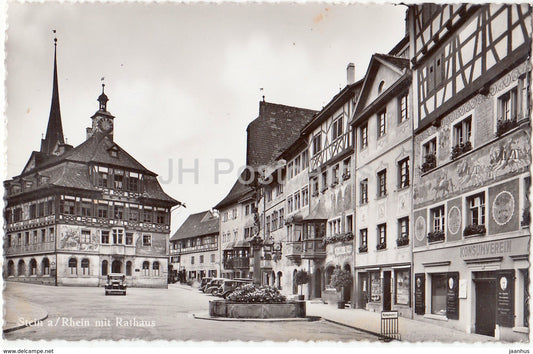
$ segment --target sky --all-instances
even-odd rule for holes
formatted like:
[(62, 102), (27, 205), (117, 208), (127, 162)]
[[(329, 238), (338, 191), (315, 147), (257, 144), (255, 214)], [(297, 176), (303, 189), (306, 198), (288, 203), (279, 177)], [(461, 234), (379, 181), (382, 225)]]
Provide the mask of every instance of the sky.
[[(109, 100), (107, 108), (115, 117), (114, 141), (150, 170), (158, 174), (161, 185), (167, 194), (187, 205), (172, 212), (171, 233), (176, 230), (189, 214), (211, 209), (228, 193), (245, 163), (247, 125), (258, 116), (259, 101), (263, 95), (268, 102), (319, 110), (346, 84), (346, 66), (351, 62), (355, 63), (356, 80), (363, 78), (372, 54), (389, 52), (404, 36), (405, 5), (331, 4), (332, 3), (280, 4), (80, 3), (22, 3), (10, 1), (6, 9), (5, 60), (5, 105), (7, 165), (6, 179), (20, 174), (32, 151), (40, 149), (40, 139), (45, 132), (50, 109), (53, 69), (53, 29), (58, 39), (57, 54), (61, 111), (64, 132), (69, 144), (76, 146), (85, 140), (85, 128), (91, 125), (91, 116), (96, 112), (103, 76)], [(190, 172), (196, 162), (198, 173)], [(216, 166), (225, 173), (215, 174)]]

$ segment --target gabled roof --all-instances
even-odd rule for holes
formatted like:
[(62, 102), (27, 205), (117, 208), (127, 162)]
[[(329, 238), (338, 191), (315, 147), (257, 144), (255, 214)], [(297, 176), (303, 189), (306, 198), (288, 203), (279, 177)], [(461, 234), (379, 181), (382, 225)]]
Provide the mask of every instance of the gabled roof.
[(318, 112), (313, 110), (260, 101), (259, 116), (247, 126), (247, 153), (246, 158), (248, 166), (255, 167), (272, 164), (284, 150), (300, 137), (300, 131), (312, 118)]
[(340, 107), (351, 97), (355, 95), (357, 97), (359, 94), (364, 80), (360, 80), (352, 84), (347, 85), (326, 104), (326, 105), (307, 125), (302, 128), (302, 135), (306, 135), (310, 133)]
[(218, 234), (219, 230), (219, 218), (210, 211), (206, 211), (194, 214), (191, 214), (174, 234), (170, 239), (170, 241), (174, 241), (194, 237), (213, 234)]
[(237, 180), (232, 187), (230, 191), (223, 200), (218, 203), (214, 208), (220, 210), (224, 208), (229, 205), (237, 203), (242, 200), (246, 197), (250, 197), (253, 195), (254, 191), (251, 185), (245, 184), (240, 181), (247, 181), (244, 175), (246, 170), (241, 173), (241, 174)]
[[(379, 108), (384, 99), (392, 93), (396, 93), (397, 89), (402, 89), (405, 81), (410, 80), (410, 73), (409, 68), (410, 64), (408, 59), (407, 59), (386, 54), (374, 54), (371, 59), (364, 79), (359, 97), (356, 104), (354, 118), (350, 124), (354, 124), (363, 119), (362, 115), (370, 114), (375, 108)], [(397, 74), (397, 79), (372, 102), (365, 107), (364, 105), (369, 95), (369, 91), (374, 81), (379, 68), (382, 64)]]

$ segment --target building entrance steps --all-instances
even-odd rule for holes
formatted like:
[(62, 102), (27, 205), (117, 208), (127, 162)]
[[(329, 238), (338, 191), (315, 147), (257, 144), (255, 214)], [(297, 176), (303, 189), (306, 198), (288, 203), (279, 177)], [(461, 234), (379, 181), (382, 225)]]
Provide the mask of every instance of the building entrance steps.
[[(433, 342), (452, 343), (456, 342), (465, 343), (497, 342), (494, 337), (479, 335), (474, 333), (470, 334), (449, 328), (426, 322), (399, 317), (399, 331), (403, 342)], [(372, 334), (380, 335), (381, 317), (380, 313), (371, 312), (361, 309), (338, 309), (334, 306), (313, 301), (307, 301), (307, 316), (319, 316), (326, 320)]]

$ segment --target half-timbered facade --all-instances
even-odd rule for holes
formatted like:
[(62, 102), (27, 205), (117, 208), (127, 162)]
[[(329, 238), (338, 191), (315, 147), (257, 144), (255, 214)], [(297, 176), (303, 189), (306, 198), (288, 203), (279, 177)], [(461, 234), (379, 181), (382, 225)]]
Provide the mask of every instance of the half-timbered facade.
[(42, 141), (40, 151), (34, 151), (21, 174), (4, 183), (6, 194), (4, 248), (5, 254), (4, 279), (55, 285), (99, 286), (105, 284), (106, 275), (111, 272), (126, 274), (128, 286), (167, 287), (168, 243), (170, 220), (170, 207), (181, 204), (164, 193), (157, 180), (157, 175), (147, 169), (119, 146), (113, 139), (114, 118), (107, 110), (107, 97), (104, 92), (98, 97), (99, 109), (92, 117), (92, 127), (87, 129), (87, 140), (76, 147), (65, 144), (61, 120), (57, 74), (57, 66), (54, 57), (54, 73), (52, 103), (46, 135)]
[(408, 20), (412, 48), (414, 111), (415, 118), (413, 211), (414, 235), (413, 241), (415, 318), (472, 333), (484, 334), (505, 340), (526, 339), (529, 333), (528, 308), (530, 220), (528, 195), (530, 183), (531, 144), (530, 140), (531, 24), (531, 6), (526, 4), (456, 5), (411, 5)]

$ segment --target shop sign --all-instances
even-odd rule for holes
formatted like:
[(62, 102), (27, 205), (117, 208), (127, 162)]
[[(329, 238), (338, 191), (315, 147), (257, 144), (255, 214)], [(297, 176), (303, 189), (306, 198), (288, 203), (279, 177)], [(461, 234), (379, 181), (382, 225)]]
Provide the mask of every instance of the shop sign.
[(497, 285), (497, 323), (502, 326), (507, 327), (514, 327), (514, 282), (515, 270), (508, 270), (498, 272)]
[(501, 241), (497, 241), (475, 244), (464, 246), (459, 248), (460, 256), (461, 258), (480, 257), (494, 255), (501, 255), (511, 253), (512, 247), (512, 240), (503, 240)]
[(447, 318), (452, 319), (459, 319), (459, 272), (451, 272), (447, 274), (447, 295), (446, 312)]
[(423, 273), (419, 273), (415, 274), (415, 313), (419, 315), (421, 315), (425, 314), (425, 274)]
[(380, 273), (378, 272), (374, 272), (372, 273), (371, 274), (371, 301), (374, 302), (379, 302), (381, 299), (381, 284)]

